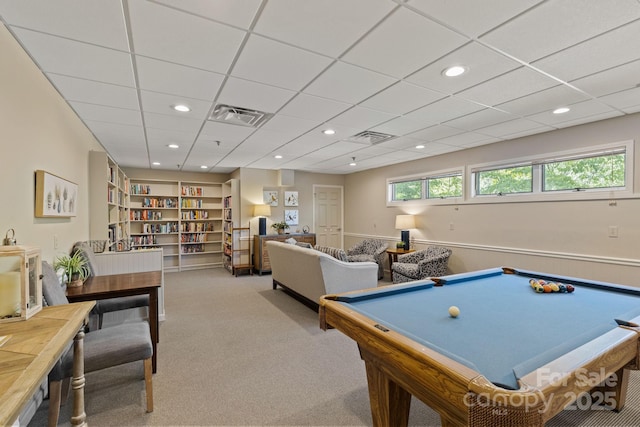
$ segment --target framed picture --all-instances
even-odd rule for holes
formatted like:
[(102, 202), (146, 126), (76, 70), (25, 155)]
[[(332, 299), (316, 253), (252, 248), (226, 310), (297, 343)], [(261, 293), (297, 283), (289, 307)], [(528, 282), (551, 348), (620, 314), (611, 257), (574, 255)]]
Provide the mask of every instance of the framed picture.
[(36, 170), (36, 192), (35, 217), (72, 217), (76, 216), (77, 201), (78, 193), (78, 186), (74, 183), (42, 170)]
[(285, 191), (284, 194), (284, 206), (298, 206), (298, 192), (296, 191)]
[(264, 204), (272, 206), (278, 206), (278, 195), (279, 195), (277, 190), (266, 190), (268, 191), (263, 191), (263, 200)]
[(284, 212), (285, 222), (289, 225), (298, 225), (298, 210), (285, 210)]

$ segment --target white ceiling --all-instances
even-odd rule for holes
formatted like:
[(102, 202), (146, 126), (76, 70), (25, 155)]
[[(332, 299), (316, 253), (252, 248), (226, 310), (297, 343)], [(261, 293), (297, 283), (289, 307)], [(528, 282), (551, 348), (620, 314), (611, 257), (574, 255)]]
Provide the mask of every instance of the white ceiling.
[[(0, 0), (0, 18), (116, 162), (121, 166), (226, 173), (241, 167), (299, 170), (341, 174), (383, 166), (632, 113), (640, 112), (640, 0), (266, 0)], [(218, 103), (273, 113), (274, 117), (258, 128), (209, 121), (208, 117)], [(347, 140), (350, 136), (366, 130), (391, 134), (398, 137), (375, 145)], [(453, 64), (465, 65), (469, 71), (458, 78), (444, 78), (442, 70)], [(188, 113), (178, 113), (169, 107), (182, 103), (192, 108)], [(550, 111), (559, 106), (570, 106), (571, 112), (556, 116)], [(320, 130), (331, 127), (337, 133), (326, 137)], [(166, 147), (171, 142), (179, 145), (178, 150)], [(357, 166), (348, 166), (354, 156)]]

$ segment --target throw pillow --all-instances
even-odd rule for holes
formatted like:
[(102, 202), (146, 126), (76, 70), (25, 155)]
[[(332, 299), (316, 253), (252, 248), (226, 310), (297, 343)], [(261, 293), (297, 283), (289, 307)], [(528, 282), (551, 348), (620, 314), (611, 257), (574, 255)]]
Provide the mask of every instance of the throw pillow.
[(343, 249), (316, 245), (315, 249), (319, 251), (327, 254), (341, 261), (347, 262), (347, 257), (346, 253)]

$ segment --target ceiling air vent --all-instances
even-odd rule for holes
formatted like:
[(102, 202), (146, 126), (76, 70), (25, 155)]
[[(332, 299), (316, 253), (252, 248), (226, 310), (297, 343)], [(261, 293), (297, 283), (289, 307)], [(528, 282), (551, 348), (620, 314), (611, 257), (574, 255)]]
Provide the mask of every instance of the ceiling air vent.
[(272, 117), (272, 114), (254, 110), (222, 104), (218, 104), (215, 108), (209, 119), (213, 121), (250, 127), (258, 127)]
[(349, 141), (374, 145), (390, 139), (395, 138), (395, 136), (393, 135), (378, 132), (368, 131), (364, 131), (359, 133), (348, 138)]

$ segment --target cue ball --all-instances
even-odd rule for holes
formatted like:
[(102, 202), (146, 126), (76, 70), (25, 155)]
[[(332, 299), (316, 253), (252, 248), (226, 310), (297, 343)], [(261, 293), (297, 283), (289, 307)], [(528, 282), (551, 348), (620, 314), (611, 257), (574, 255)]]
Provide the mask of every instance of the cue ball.
[(449, 306), (448, 312), (451, 317), (456, 318), (458, 317), (460, 313), (460, 309), (456, 306), (451, 306), (450, 308)]

